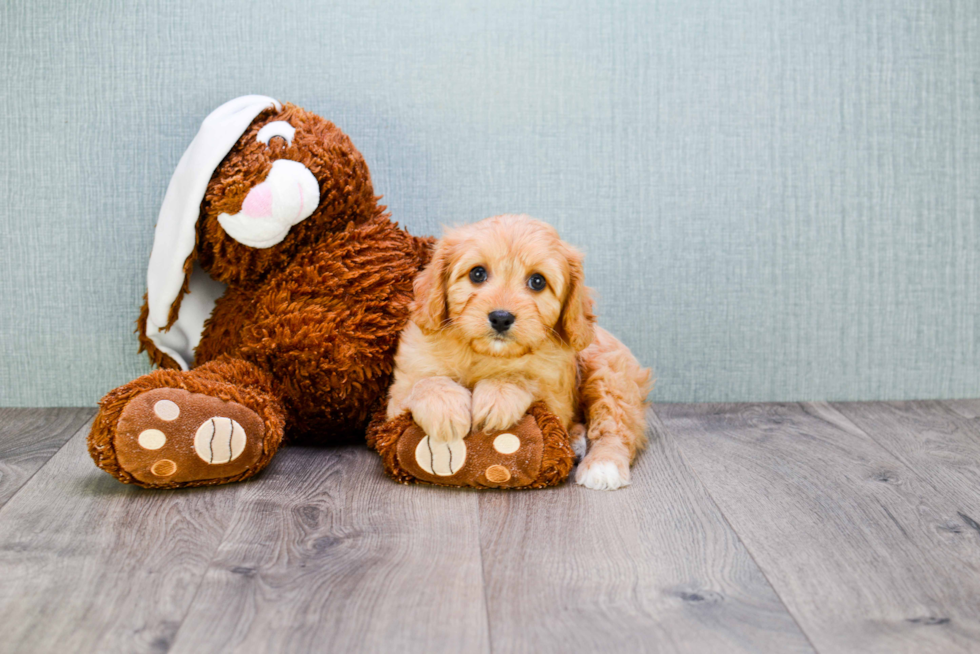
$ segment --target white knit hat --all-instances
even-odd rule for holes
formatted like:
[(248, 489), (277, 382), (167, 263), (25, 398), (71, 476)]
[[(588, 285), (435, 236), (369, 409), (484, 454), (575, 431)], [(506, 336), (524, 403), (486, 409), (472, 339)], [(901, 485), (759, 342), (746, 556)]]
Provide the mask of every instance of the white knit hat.
[(193, 353), (200, 340), (205, 320), (210, 316), (216, 301), (224, 292), (224, 285), (212, 279), (195, 265), (189, 281), (189, 290), (181, 302), (180, 312), (174, 324), (167, 328), (168, 318), (172, 307), (179, 297), (184, 280), (184, 265), (195, 248), (196, 224), (208, 184), (218, 166), (259, 114), (269, 108), (282, 109), (279, 102), (266, 96), (250, 95), (233, 99), (214, 110), (203, 122), (197, 134), (181, 158), (171, 179), (160, 210), (147, 274), (147, 300), (149, 311), (145, 332), (159, 350), (172, 357), (184, 370), (188, 369), (193, 361)]

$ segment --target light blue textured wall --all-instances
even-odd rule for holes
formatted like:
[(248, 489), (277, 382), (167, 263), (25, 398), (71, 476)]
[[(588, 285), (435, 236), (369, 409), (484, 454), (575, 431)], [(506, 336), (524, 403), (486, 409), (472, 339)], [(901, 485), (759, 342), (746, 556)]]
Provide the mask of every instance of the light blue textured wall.
[(203, 117), (221, 102), (243, 93), (263, 93), (300, 104), (337, 122), (362, 150), (395, 217), (417, 234), (501, 212), (527, 212), (550, 221), (587, 252), (587, 277), (599, 294), (601, 320), (657, 371), (657, 401), (914, 398), (980, 395), (980, 2), (962, 1), (817, 2), (732, 0), (617, 3), (603, 0), (330, 4), (317, 0), (278, 1), (54, 2), (36, 0), (0, 4), (0, 67), (3, 71), (0, 176), (0, 405), (92, 404), (106, 391), (148, 370), (132, 332), (141, 296), (155, 215), (172, 170)]

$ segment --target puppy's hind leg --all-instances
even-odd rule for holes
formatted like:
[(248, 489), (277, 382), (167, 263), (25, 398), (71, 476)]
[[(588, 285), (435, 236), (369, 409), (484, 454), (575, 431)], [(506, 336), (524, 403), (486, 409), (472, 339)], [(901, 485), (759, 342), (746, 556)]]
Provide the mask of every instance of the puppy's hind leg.
[(596, 340), (579, 355), (580, 380), (579, 395), (586, 421), (589, 447), (576, 472), (576, 483), (597, 490), (614, 490), (630, 484), (630, 465), (637, 453), (646, 443), (646, 425), (645, 421), (646, 397), (650, 389), (650, 370), (642, 368), (628, 348), (605, 330), (597, 329)]
[(587, 450), (587, 433), (586, 426), (581, 423), (575, 423), (569, 430), (569, 434), (573, 450), (577, 461), (581, 461), (585, 457)]

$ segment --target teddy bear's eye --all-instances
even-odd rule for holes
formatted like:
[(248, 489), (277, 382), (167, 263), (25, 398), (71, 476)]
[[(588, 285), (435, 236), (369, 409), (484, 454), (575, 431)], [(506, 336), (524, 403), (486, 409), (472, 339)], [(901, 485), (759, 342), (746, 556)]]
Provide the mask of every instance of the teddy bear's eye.
[(543, 290), (546, 286), (547, 282), (544, 276), (538, 273), (534, 273), (529, 277), (527, 284), (530, 289), (534, 291), (539, 292)]
[(275, 121), (267, 124), (260, 129), (257, 135), (257, 140), (269, 146), (271, 140), (276, 137), (280, 137), (284, 140), (287, 147), (291, 145), (296, 131), (292, 125), (285, 121)]
[(481, 266), (477, 266), (470, 270), (469, 277), (470, 281), (475, 284), (480, 284), (486, 281), (488, 276), (487, 272), (485, 268)]

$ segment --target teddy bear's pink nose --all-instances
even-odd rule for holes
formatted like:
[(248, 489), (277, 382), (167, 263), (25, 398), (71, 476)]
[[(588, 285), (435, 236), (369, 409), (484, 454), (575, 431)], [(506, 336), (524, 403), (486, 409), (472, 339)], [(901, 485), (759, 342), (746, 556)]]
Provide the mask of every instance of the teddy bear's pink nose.
[(242, 211), (247, 215), (254, 218), (269, 217), (272, 213), (272, 191), (271, 186), (267, 183), (263, 182), (252, 188), (247, 195), (242, 206)]

